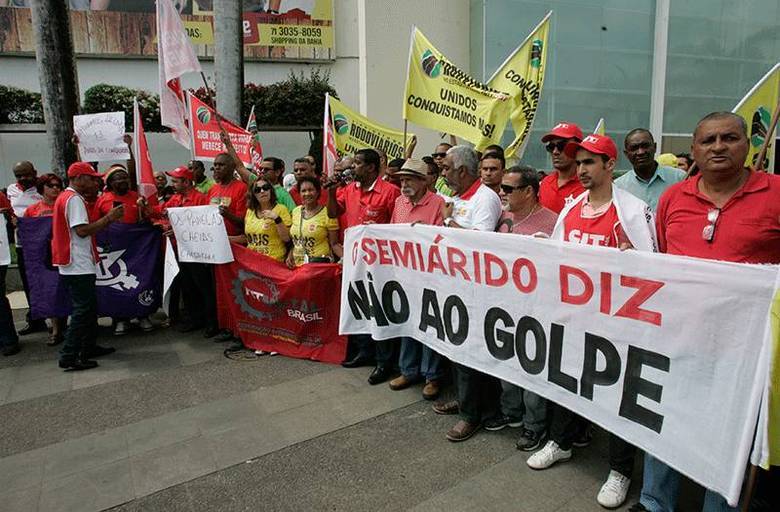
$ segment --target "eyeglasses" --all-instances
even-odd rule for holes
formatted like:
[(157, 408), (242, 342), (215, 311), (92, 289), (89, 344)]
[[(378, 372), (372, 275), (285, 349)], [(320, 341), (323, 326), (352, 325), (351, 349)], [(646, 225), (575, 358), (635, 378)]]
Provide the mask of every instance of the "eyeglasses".
[(264, 184), (266, 185), (261, 185), (254, 188), (254, 193), (256, 194), (262, 192), (266, 192), (272, 190), (272, 186), (268, 184)]
[(527, 187), (529, 185), (525, 185), (513, 186), (501, 184), (500, 187), (502, 191), (506, 194), (510, 194), (517, 190), (519, 190)]
[(702, 238), (707, 242), (711, 244), (714, 238), (717, 221), (719, 217), (721, 210), (718, 208), (713, 208), (708, 211), (707, 215), (707, 219), (708, 223), (703, 229), (702, 234)]
[(545, 145), (545, 148), (548, 153), (552, 153), (556, 148), (561, 153), (569, 141), (567, 140), (562, 140), (557, 142), (550, 142)]
[(434, 158), (445, 158), (446, 156), (446, 152), (441, 152), (439, 153), (433, 153), (430, 155)]

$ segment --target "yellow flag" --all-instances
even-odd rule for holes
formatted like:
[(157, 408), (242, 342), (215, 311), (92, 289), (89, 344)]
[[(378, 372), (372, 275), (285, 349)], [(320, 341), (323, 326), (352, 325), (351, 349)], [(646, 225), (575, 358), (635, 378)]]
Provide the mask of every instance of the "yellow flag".
[(507, 156), (515, 155), (521, 159), (536, 114), (542, 90), (547, 63), (548, 52), (549, 19), (553, 12), (549, 12), (524, 41), (506, 60), (498, 69), (487, 83), (489, 87), (506, 92), (512, 96), (513, 107), (510, 118), (515, 134), (514, 141), (504, 150)]
[[(357, 150), (366, 148), (383, 149), (391, 159), (404, 157), (404, 133), (381, 125), (350, 109), (340, 101), (329, 95), (329, 106), (333, 121), (334, 135), (337, 150), (342, 154), (354, 154)], [(413, 134), (407, 134), (407, 140), (411, 140)]]
[(603, 136), (605, 135), (605, 122), (604, 118), (600, 118), (600, 119), (594, 129), (593, 133), (596, 134)]
[(473, 143), (478, 151), (491, 144), (497, 144), (500, 140), (509, 117), (511, 104), (507, 95), (492, 89), (477, 81), (453, 64), (434, 47), (418, 29), (414, 28), (412, 34), (403, 109), (403, 118), (425, 127), (457, 136)]
[[(771, 118), (780, 96), (780, 63), (778, 63), (755, 85), (732, 111), (741, 116), (747, 122), (750, 148), (745, 164), (749, 166), (755, 166), (757, 157), (766, 138)], [(764, 169), (773, 169), (775, 153), (774, 143), (770, 143), (763, 166)]]

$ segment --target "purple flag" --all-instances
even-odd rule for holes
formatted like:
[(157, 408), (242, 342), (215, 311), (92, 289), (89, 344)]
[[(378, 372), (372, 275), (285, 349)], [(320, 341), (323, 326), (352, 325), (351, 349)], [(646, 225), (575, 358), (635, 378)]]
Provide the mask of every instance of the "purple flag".
[[(111, 225), (96, 237), (101, 259), (97, 267), (97, 295), (99, 315), (120, 318), (130, 318), (147, 316), (159, 308), (161, 301), (161, 236), (159, 230), (148, 225), (120, 224)], [(18, 227), (20, 240), (25, 250), (26, 273), (30, 287), (31, 314), (33, 318), (42, 318), (67, 316), (71, 309), (70, 298), (64, 286), (60, 281), (57, 269), (50, 266), (51, 217), (19, 219)]]

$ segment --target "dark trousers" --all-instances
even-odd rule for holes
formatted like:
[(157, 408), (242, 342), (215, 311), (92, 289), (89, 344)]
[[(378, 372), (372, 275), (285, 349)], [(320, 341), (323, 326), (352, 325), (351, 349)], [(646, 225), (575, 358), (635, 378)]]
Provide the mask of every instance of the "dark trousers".
[(550, 440), (554, 441), (562, 450), (570, 450), (573, 442), (576, 438), (587, 426), (587, 421), (578, 415), (563, 407), (557, 404), (550, 402), (550, 413), (552, 417), (549, 428)]
[(398, 355), (398, 338), (394, 339), (375, 341), (370, 334), (357, 334), (348, 336), (348, 348), (346, 360), (349, 360), (357, 355), (362, 358), (375, 360), (377, 367), (393, 367), (397, 365)]
[(65, 334), (63, 346), (60, 351), (60, 361), (73, 361), (79, 358), (86, 358), (90, 350), (95, 347), (97, 340), (97, 316), (96, 277), (93, 273), (83, 275), (61, 275), (60, 277), (70, 293), (72, 305), (71, 321)]
[(7, 266), (0, 266), (0, 349), (17, 345), (20, 342), (14, 325), (12, 312), (9, 301), (6, 296), (6, 282)]
[(216, 300), (214, 278), (211, 265), (199, 263), (180, 262), (181, 292), (185, 309), (192, 323), (198, 325), (204, 325), (208, 328), (217, 328), (218, 324), (216, 308)]
[(502, 388), (499, 379), (465, 366), (456, 364), (456, 375), (461, 418), (470, 423), (479, 423), (483, 420), (496, 416), (500, 410), (499, 403)]
[[(29, 286), (26, 273), (24, 254), (23, 249), (17, 246), (16, 248), (17, 260), (17, 264), (22, 282), (24, 294), (28, 304), (30, 304)], [(39, 319), (33, 320), (31, 316), (31, 308), (29, 308), (26, 314), (26, 320), (29, 325), (32, 325), (42, 327), (45, 322), (45, 319)]]
[(610, 469), (618, 472), (627, 478), (631, 478), (633, 470), (636, 451), (636, 447), (628, 443), (621, 438), (611, 433), (609, 435), (609, 459)]

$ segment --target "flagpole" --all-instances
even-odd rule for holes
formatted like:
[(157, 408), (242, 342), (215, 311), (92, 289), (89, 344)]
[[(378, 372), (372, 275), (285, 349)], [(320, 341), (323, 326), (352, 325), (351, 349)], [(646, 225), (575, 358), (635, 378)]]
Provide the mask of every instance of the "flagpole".
[(407, 145), (407, 128), (408, 122), (405, 118), (404, 121), (404, 128), (403, 139), (404, 151), (406, 151)]
[(203, 71), (201, 71), (200, 74), (203, 81), (205, 85), (206, 92), (211, 108), (214, 110), (217, 123), (221, 133), (226, 133), (226, 131), (221, 124), (220, 115), (217, 109), (216, 104), (211, 93), (210, 88), (205, 75)]
[(756, 166), (756, 170), (764, 170), (768, 172), (770, 170), (763, 169), (764, 161), (770, 142), (773, 138), (775, 129), (778, 122), (778, 118), (780, 115), (780, 101), (776, 104), (768, 129), (766, 137), (758, 154)]

